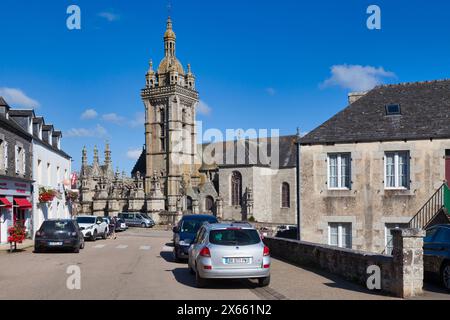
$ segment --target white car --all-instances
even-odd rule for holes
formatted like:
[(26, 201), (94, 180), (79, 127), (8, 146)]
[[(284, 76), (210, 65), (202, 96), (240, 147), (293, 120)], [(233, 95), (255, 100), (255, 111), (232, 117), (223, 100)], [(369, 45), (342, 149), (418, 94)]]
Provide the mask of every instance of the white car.
[(98, 237), (103, 237), (101, 238), (106, 239), (108, 235), (108, 224), (102, 217), (90, 216), (77, 216), (77, 222), (84, 237), (89, 239), (93, 241), (96, 241)]

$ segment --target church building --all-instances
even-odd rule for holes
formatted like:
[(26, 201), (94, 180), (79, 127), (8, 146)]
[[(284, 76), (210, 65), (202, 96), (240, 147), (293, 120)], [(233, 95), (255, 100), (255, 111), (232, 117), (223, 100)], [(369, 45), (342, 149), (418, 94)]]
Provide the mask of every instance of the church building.
[[(238, 138), (234, 141), (197, 145), (196, 115), (199, 99), (199, 94), (196, 89), (196, 79), (189, 64), (186, 71), (176, 56), (176, 35), (173, 29), (172, 20), (168, 17), (164, 40), (164, 57), (160, 63), (158, 69), (154, 70), (152, 60), (146, 76), (146, 85), (141, 94), (145, 107), (145, 149), (132, 172), (133, 177), (141, 176), (145, 177), (145, 189), (146, 199), (143, 211), (150, 213), (157, 222), (170, 222), (178, 220), (184, 213), (212, 213), (225, 220), (236, 220), (247, 219), (260, 222), (295, 223), (296, 136), (255, 140)], [(205, 162), (206, 158), (215, 160)], [(239, 155), (229, 157), (229, 154)], [(275, 162), (271, 157), (277, 157)]]

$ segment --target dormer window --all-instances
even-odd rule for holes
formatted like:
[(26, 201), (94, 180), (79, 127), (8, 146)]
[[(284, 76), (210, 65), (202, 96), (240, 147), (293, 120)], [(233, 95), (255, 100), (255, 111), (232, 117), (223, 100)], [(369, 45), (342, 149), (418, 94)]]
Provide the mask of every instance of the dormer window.
[(401, 115), (401, 108), (399, 104), (390, 104), (385, 106), (386, 111), (386, 115), (389, 116), (397, 115)]

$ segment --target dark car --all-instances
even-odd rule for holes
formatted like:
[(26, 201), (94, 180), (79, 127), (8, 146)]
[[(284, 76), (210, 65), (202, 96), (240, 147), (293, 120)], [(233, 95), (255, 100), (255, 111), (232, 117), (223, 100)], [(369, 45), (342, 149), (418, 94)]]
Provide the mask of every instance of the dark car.
[(444, 285), (447, 290), (450, 290), (450, 225), (437, 225), (428, 229), (426, 236), (424, 239), (424, 269), (426, 277), (430, 279), (438, 279)]
[(119, 231), (125, 231), (127, 228), (127, 224), (126, 226), (125, 220), (124, 220), (120, 218), (119, 217), (116, 221), (116, 229), (114, 230)]
[(45, 250), (69, 250), (75, 253), (78, 253), (80, 249), (84, 249), (84, 238), (76, 221), (74, 220), (48, 220), (43, 222), (40, 228), (36, 233), (35, 238), (35, 252), (41, 252)]
[(293, 240), (297, 240), (297, 235), (298, 231), (297, 227), (288, 227), (290, 228), (285, 228), (277, 231), (276, 236), (278, 238), (289, 239)]
[(176, 261), (180, 261), (182, 259), (187, 259), (189, 255), (188, 256), (188, 251), (191, 244), (195, 238), (198, 231), (202, 225), (206, 222), (213, 224), (218, 222), (217, 217), (210, 215), (187, 215), (182, 218), (178, 225), (173, 228), (174, 236), (174, 256)]

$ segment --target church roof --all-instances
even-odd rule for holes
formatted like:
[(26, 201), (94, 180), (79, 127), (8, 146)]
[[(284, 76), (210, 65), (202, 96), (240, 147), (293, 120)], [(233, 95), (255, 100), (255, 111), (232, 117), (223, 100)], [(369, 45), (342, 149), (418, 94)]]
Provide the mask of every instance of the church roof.
[(369, 92), (311, 132), (301, 139), (301, 144), (320, 144), (389, 141), (436, 139), (450, 139), (450, 80), (441, 80), (439, 81), (408, 83), (379, 86)]
[(180, 61), (175, 57), (165, 57), (161, 62), (159, 66), (158, 71), (159, 74), (163, 74), (167, 73), (171, 71), (171, 68), (175, 68), (175, 72), (176, 70), (180, 75), (184, 75), (185, 74), (184, 69)]
[(146, 172), (146, 153), (145, 149), (144, 149), (141, 154), (134, 167), (131, 173), (132, 176), (136, 176), (137, 172), (138, 172), (142, 173), (140, 174), (145, 176)]
[[(283, 136), (276, 139), (251, 139), (236, 141), (219, 142), (214, 144), (208, 143), (198, 146), (204, 151), (203, 158), (205, 160), (214, 148), (216, 153), (215, 159), (221, 159), (221, 163), (218, 164), (211, 160), (205, 161), (202, 165), (201, 170), (213, 170), (218, 168), (235, 167), (246, 167), (250, 166), (269, 167), (272, 165), (279, 168), (292, 168), (296, 166), (297, 155), (295, 142), (297, 137), (294, 135), (290, 136)], [(144, 176), (146, 173), (146, 153), (144, 149), (131, 172), (134, 177), (138, 171)], [(227, 152), (231, 153), (234, 149), (234, 156), (231, 161), (227, 161)], [(278, 162), (270, 157), (276, 154), (276, 145), (278, 145)], [(262, 155), (267, 154), (269, 157), (261, 156), (260, 151)], [(239, 155), (237, 149), (240, 148)]]
[(203, 158), (209, 168), (213, 162), (213, 158), (218, 159), (220, 163), (217, 164), (219, 168), (232, 167), (254, 166), (265, 167), (288, 168), (296, 166), (296, 136), (283, 136), (276, 138), (248, 139), (215, 143), (214, 144), (208, 143), (202, 145), (203, 151)]

